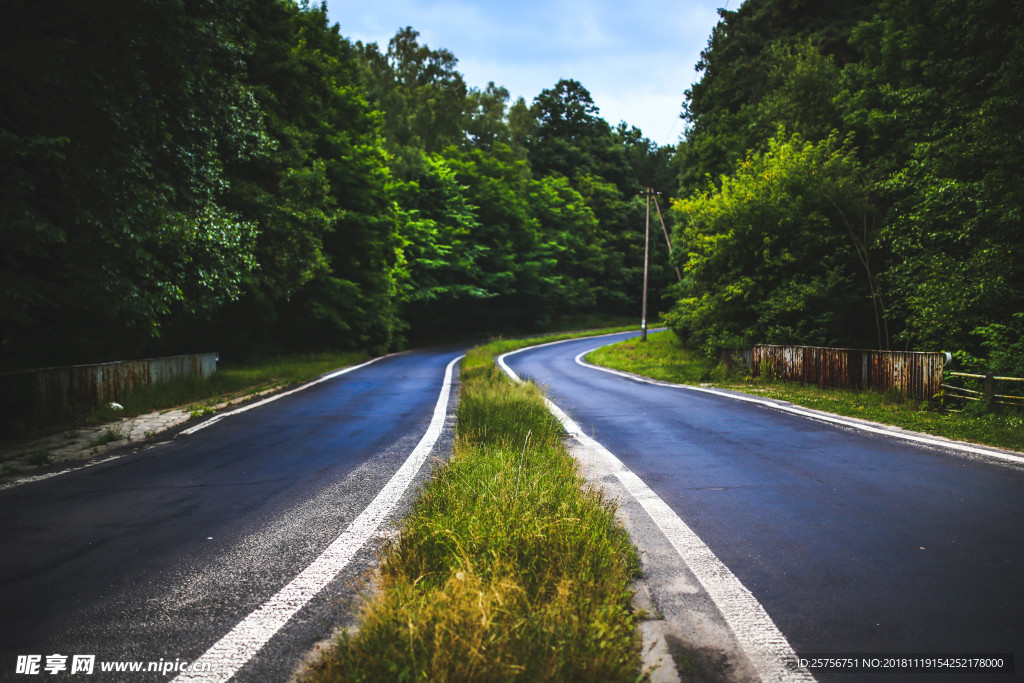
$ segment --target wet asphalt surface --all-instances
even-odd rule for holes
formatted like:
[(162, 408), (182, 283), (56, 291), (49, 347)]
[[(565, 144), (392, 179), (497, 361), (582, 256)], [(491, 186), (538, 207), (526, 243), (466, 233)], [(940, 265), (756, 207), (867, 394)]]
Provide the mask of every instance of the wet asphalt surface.
[[(1024, 653), (1024, 470), (846, 429), (714, 395), (643, 384), (574, 364), (576, 354), (630, 335), (601, 340), (581, 340), (524, 351), (506, 360), (516, 372), (547, 387), (550, 398), (662, 497), (759, 600), (797, 653), (911, 653), (915, 654)], [(821, 680), (856, 681), (895, 680), (1015, 680), (1024, 667), (1018, 660), (1015, 674), (881, 674), (812, 672)]]
[[(68, 676), (72, 680), (170, 680), (159, 674), (102, 677), (99, 661), (192, 661), (306, 567), (371, 501), (410, 454), (426, 430), (439, 395), (446, 364), (462, 350), (445, 348), (399, 354), (243, 414), (229, 416), (204, 430), (140, 449), (114, 461), (0, 492), (0, 680), (30, 680), (37, 677), (15, 675), (17, 655), (66, 655), (96, 655), (96, 674)], [(379, 540), (366, 545), (336, 579), (286, 625), (234, 678), (243, 681), (287, 681), (305, 653), (339, 624), (351, 624), (374, 563)], [(447, 424), (433, 454), (449, 453), (457, 387), (452, 387)], [(398, 520), (431, 467), (424, 467), (390, 520)], [(42, 680), (61, 679), (43, 671)]]

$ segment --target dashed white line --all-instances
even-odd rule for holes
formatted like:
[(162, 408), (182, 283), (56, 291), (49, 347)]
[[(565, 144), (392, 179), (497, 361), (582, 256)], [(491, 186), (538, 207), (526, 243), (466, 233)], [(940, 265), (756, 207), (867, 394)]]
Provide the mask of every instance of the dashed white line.
[(374, 534), (405, 492), (426, 459), (441, 433), (445, 421), (454, 365), (461, 359), (461, 354), (446, 366), (442, 388), (426, 433), (404, 463), (371, 503), (327, 549), (289, 583), (260, 607), (244, 619), (193, 663), (190, 671), (180, 675), (173, 681), (182, 682), (222, 683), (229, 680), (243, 666), (300, 610), (350, 562), (357, 552)]

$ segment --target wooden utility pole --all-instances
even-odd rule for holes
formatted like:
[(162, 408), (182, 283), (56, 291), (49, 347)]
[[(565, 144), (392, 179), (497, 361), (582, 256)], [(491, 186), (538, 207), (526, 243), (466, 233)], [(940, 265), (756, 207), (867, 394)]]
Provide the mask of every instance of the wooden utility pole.
[(647, 195), (646, 206), (645, 243), (644, 278), (643, 285), (642, 308), (641, 341), (646, 343), (647, 339), (647, 300), (648, 278), (649, 249), (650, 217), (650, 201), (652, 192), (652, 188), (648, 187), (645, 193)]

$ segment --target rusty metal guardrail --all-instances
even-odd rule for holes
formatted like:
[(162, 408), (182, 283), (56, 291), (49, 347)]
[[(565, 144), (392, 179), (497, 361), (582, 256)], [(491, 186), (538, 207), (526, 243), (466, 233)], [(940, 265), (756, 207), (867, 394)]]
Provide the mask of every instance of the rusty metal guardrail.
[(76, 414), (116, 400), (142, 387), (181, 378), (209, 378), (216, 370), (218, 353), (201, 353), (166, 357), (112, 362), (108, 363), (47, 368), (0, 374), (0, 391), (3, 397), (1, 405), (8, 422), (13, 417), (28, 422), (36, 423), (71, 417)]
[(826, 387), (888, 391), (895, 390), (906, 396), (930, 400), (940, 392), (943, 379), (943, 366), (945, 354), (937, 352), (914, 352), (780, 345), (757, 345), (748, 349), (735, 349), (723, 350), (723, 357), (728, 353), (735, 362), (741, 358), (754, 377), (767, 373), (773, 377)]

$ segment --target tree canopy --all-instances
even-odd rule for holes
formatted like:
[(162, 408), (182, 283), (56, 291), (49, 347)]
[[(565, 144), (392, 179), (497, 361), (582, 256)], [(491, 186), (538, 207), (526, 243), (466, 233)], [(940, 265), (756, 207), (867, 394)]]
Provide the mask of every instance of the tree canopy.
[(658, 148), (634, 129), (623, 135), (603, 120), (583, 84), (563, 80), (528, 104), (492, 82), (482, 89), (467, 87), (452, 52), (424, 45), (413, 27), (401, 28), (385, 48), (348, 41), (327, 19), (326, 7), (285, 0), (114, 0), (104, 3), (12, 1), (0, 26), (0, 175), (1, 250), (0, 368), (106, 360), (122, 356), (216, 348), (230, 354), (327, 347), (384, 350), (447, 336), (526, 331), (565, 316), (636, 314), (640, 297), (636, 174), (641, 165), (658, 167), (660, 182), (669, 183), (672, 148)]
[(644, 189), (660, 191), (676, 247), (671, 265), (661, 240), (652, 240), (651, 302), (684, 338), (712, 353), (720, 345), (764, 341), (955, 350), (966, 362), (1024, 375), (1024, 244), (1020, 231), (1024, 194), (1016, 172), (1024, 145), (1019, 126), (1024, 9), (1013, 0), (813, 2), (809, 0), (749, 0), (722, 15), (698, 64), (700, 78), (684, 96), (685, 137), (676, 148), (656, 145), (628, 122), (608, 123), (583, 83), (566, 77), (526, 101), (493, 82), (480, 89), (466, 84), (454, 53), (424, 44), (414, 27), (403, 28), (385, 45), (353, 43), (328, 21), (325, 6), (287, 0), (111, 0), (103, 3), (10, 1), (0, 28), (0, 287), (0, 369), (212, 348), (235, 354), (330, 348), (391, 349), (448, 337), (523, 332), (588, 314), (637, 316), (642, 289)]
[(709, 348), (736, 340), (895, 346), (902, 348), (957, 351), (965, 361), (1006, 373), (1024, 374), (1024, 286), (1024, 241), (1019, 230), (1024, 201), (1016, 174), (1023, 139), (1015, 122), (1020, 110), (1021, 75), (1016, 59), (1024, 48), (1021, 4), (1007, 1), (933, 2), (886, 0), (840, 4), (748, 0), (736, 11), (724, 11), (698, 66), (702, 77), (687, 94), (683, 115), (689, 126), (677, 160), (680, 170), (677, 240), (683, 243), (678, 262), (688, 276), (676, 290), (671, 321), (680, 333)]

